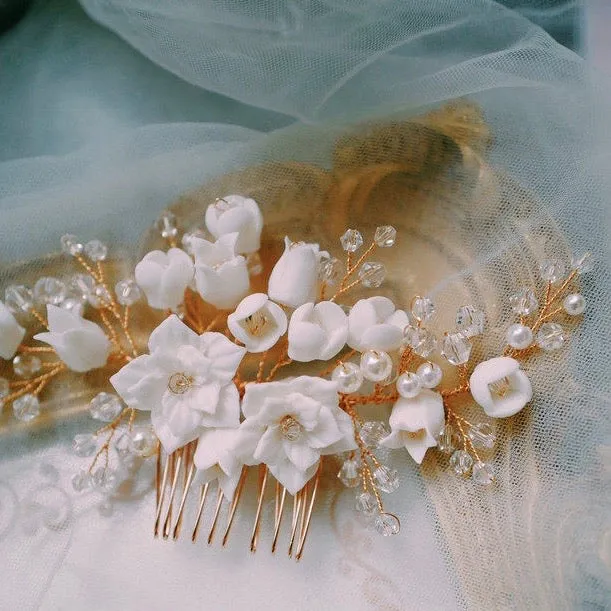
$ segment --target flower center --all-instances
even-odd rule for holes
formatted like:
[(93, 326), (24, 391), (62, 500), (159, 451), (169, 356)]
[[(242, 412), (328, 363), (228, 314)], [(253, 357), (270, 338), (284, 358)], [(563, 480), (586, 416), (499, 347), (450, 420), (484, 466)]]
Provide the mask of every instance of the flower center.
[(216, 209), (220, 212), (225, 212), (235, 207), (237, 205), (228, 201), (223, 198), (217, 198), (214, 205)]
[(171, 375), (168, 382), (168, 389), (174, 394), (180, 395), (184, 394), (190, 390), (193, 385), (195, 380), (192, 376), (189, 376), (182, 372), (178, 372)]
[(489, 384), (488, 386), (491, 393), (499, 398), (504, 398), (508, 394), (511, 389), (511, 383), (510, 378), (506, 376), (502, 378)]
[(271, 322), (267, 315), (260, 310), (244, 319), (244, 325), (249, 334), (255, 337), (259, 337), (263, 335)]
[(423, 440), (426, 436), (426, 429), (422, 428), (415, 431), (405, 431), (406, 436), (411, 440), (415, 441), (419, 441)]
[(279, 424), (281, 433), (283, 437), (289, 441), (297, 441), (301, 437), (303, 430), (302, 426), (294, 417), (290, 415), (285, 415), (282, 419)]

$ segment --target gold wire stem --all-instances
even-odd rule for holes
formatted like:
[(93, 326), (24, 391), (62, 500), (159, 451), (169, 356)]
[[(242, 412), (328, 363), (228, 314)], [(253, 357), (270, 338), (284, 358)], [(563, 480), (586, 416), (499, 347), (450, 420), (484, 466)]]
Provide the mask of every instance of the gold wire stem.
[(327, 283), (323, 281), (320, 285), (319, 292), (319, 301), (323, 301), (325, 300), (325, 296), (327, 285)]
[(374, 240), (355, 263), (353, 263), (352, 258), (353, 252), (347, 252), (346, 263), (346, 272), (340, 283), (339, 287), (335, 294), (331, 297), (330, 301), (334, 302), (338, 297), (353, 287), (359, 284), (360, 280), (354, 281), (347, 285), (347, 281), (373, 251), (377, 246)]
[(115, 350), (117, 352), (123, 357), (127, 357), (126, 353), (123, 349), (121, 345), (116, 331), (110, 321), (104, 310), (105, 309), (99, 309), (99, 314), (104, 326), (106, 329), (110, 337), (109, 338), (112, 343)]
[(334, 363), (318, 374), (318, 377), (323, 377), (330, 374), (336, 367), (342, 364), (356, 354), (357, 350), (351, 349), (348, 353), (344, 355), (339, 359), (337, 359)]
[(336, 301), (338, 297), (345, 293), (352, 288), (356, 286), (361, 282), (358, 278), (346, 286), (340, 289), (331, 297), (329, 301), (334, 302)]
[(98, 274), (89, 264), (81, 254), (78, 254), (73, 256), (78, 262), (88, 273), (88, 274), (92, 276), (96, 283), (101, 284), (102, 282), (102, 278), (100, 278)]
[(198, 534), (204, 507), (210, 483), (208, 482), (201, 486), (200, 499), (194, 528), (191, 539), (194, 544), (197, 539)]
[(461, 435), (463, 444), (463, 450), (469, 450), (473, 455), (480, 464), (482, 461), (471, 440), (467, 435), (462, 424), (461, 419), (456, 417), (456, 415), (452, 409), (448, 409), (449, 415), (454, 418)]
[(206, 327), (205, 326), (204, 332), (208, 332), (212, 330), (218, 323), (222, 318), (222, 314), (218, 313), (209, 323)]
[(253, 553), (256, 551), (260, 528), (260, 521), (261, 517), (263, 500), (268, 476), (268, 467), (265, 465), (261, 465), (259, 472), (259, 487), (260, 489), (258, 498), (256, 514), (251, 539), (250, 549)]
[(221, 508), (224, 497), (222, 490), (219, 485), (218, 491), (217, 502), (214, 514), (212, 523), (207, 540), (208, 546), (212, 543), (216, 529)]
[(256, 378), (256, 383), (261, 383), (263, 380), (263, 376), (265, 364), (268, 355), (268, 351), (265, 351), (262, 356), (259, 362)]
[(42, 326), (48, 329), (48, 323), (45, 317), (38, 312), (35, 308), (32, 308), (29, 312)]
[(227, 543), (230, 532), (234, 519), (238, 504), (242, 494), (247, 474), (247, 469), (244, 465), (242, 469), (241, 476), (230, 507), (226, 528), (222, 540), (222, 544), (224, 547)]
[(28, 353), (55, 353), (55, 349), (51, 347), (33, 347), (25, 345), (21, 345), (17, 348), (19, 352)]
[(369, 486), (373, 493), (380, 513), (383, 513), (384, 511), (383, 503), (378, 489), (369, 466), (365, 465), (364, 467)]
[(30, 380), (18, 381), (11, 383), (9, 387), (12, 388), (17, 387), (19, 388), (3, 398), (2, 402), (6, 404), (28, 393), (36, 395), (40, 394), (50, 380), (66, 369), (65, 363), (54, 363), (54, 368), (49, 371)]
[(264, 381), (268, 382), (272, 380), (277, 372), (282, 368), (291, 364), (293, 361), (286, 355), (279, 360), (272, 368), (269, 374)]

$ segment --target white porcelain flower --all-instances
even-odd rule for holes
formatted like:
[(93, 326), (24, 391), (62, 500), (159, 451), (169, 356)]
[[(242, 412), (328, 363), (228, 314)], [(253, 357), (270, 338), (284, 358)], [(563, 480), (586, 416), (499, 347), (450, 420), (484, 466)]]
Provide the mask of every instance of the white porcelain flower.
[(256, 293), (245, 297), (238, 305), (235, 311), (227, 317), (227, 324), (230, 332), (245, 345), (248, 352), (257, 353), (266, 351), (276, 344), (279, 339), (287, 330), (287, 318), (282, 308), (270, 300), (266, 294)]
[(173, 309), (183, 302), (184, 292), (191, 282), (194, 274), (194, 268), (192, 260), (183, 250), (176, 248), (170, 248), (167, 253), (157, 250), (147, 253), (135, 268), (136, 283), (143, 289), (150, 307), (158, 309)]
[(400, 398), (394, 405), (389, 421), (391, 429), (391, 434), (380, 442), (383, 446), (394, 449), (405, 447), (416, 463), (421, 464), (427, 449), (437, 445), (437, 437), (442, 432), (444, 425), (444, 409), (441, 394), (428, 389), (423, 389), (414, 399)]
[(198, 238), (192, 238), (191, 243), (195, 260), (195, 281), (198, 292), (205, 301), (220, 309), (233, 309), (248, 292), (250, 283), (245, 257), (236, 255), (235, 248), (239, 233), (231, 233), (222, 236), (214, 243)]
[(402, 343), (403, 335), (403, 329), (410, 323), (407, 314), (402, 310), (396, 310), (392, 301), (385, 297), (375, 296), (370, 298), (359, 300), (351, 309), (348, 317), (349, 321), (349, 330), (348, 345), (352, 348), (361, 352), (370, 349), (389, 351), (398, 349)]
[(521, 411), (532, 398), (533, 393), (531, 384), (525, 372), (520, 369), (519, 361), (509, 357), (497, 357), (481, 363), (476, 366), (470, 378), (470, 387), (473, 398), (484, 410), (487, 415), (496, 418), (503, 418), (511, 416)]
[(336, 383), (316, 377), (302, 376), (293, 379), (276, 382), (247, 385), (242, 407), (245, 419), (240, 428), (241, 436), (240, 451), (249, 454), (242, 457), (246, 464), (265, 463), (278, 481), (293, 495), (300, 490), (315, 473), (319, 463), (320, 456), (355, 449), (354, 433), (350, 417), (339, 408)]
[(258, 251), (260, 247), (260, 238), (263, 226), (263, 218), (258, 205), (255, 200), (238, 195), (227, 195), (208, 206), (205, 215), (205, 223), (210, 233), (216, 238), (236, 231), (239, 235), (236, 245), (236, 253), (246, 254)]
[(20, 325), (7, 307), (0, 300), (0, 358), (6, 359), (10, 359), (14, 356), (17, 349), (25, 335), (25, 329)]
[(328, 256), (328, 253), (319, 251), (319, 245), (310, 243), (298, 242), (293, 243), (289, 238), (285, 236), (285, 250), (273, 269), (269, 280), (268, 291), (270, 298), (289, 307), (296, 308), (308, 302), (315, 301), (318, 278), (319, 263), (322, 256)]
[(34, 339), (51, 345), (68, 368), (76, 372), (84, 372), (105, 366), (111, 350), (111, 343), (101, 327), (74, 312), (49, 304), (47, 308), (47, 315), (49, 332), (45, 332), (35, 335)]
[(219, 333), (207, 332), (199, 336), (176, 317), (172, 315), (159, 325), (148, 338), (150, 354), (137, 357), (109, 379), (111, 383), (129, 407), (151, 411), (152, 425), (166, 452), (171, 452), (198, 437), (204, 429), (217, 427), (226, 428), (237, 427), (239, 423), (239, 393), (232, 379), (246, 351)]
[(306, 303), (295, 310), (291, 317), (288, 329), (288, 356), (295, 361), (306, 362), (318, 359), (323, 360), (330, 359), (340, 352), (346, 343), (348, 335), (348, 318), (340, 306), (330, 301), (324, 301), (315, 305), (311, 303)]

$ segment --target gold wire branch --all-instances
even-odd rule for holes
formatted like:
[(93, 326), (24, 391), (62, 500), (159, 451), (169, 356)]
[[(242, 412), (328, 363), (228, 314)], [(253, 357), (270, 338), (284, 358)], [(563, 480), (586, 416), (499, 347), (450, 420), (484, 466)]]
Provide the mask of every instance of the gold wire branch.
[(41, 374), (30, 380), (17, 381), (9, 383), (9, 388), (16, 389), (2, 399), (2, 403), (7, 404), (26, 394), (31, 394), (38, 396), (52, 379), (67, 369), (63, 362), (55, 361), (55, 362), (46, 364), (52, 368), (45, 373)]
[[(350, 278), (366, 259), (375, 249), (377, 246), (375, 239), (363, 253), (356, 262), (353, 262), (353, 253), (349, 251), (346, 256), (346, 271), (339, 284), (339, 288), (330, 299), (331, 302), (335, 302), (337, 298), (360, 283), (360, 280), (355, 280), (349, 284), (346, 284)], [(321, 295), (324, 297), (324, 284)]]

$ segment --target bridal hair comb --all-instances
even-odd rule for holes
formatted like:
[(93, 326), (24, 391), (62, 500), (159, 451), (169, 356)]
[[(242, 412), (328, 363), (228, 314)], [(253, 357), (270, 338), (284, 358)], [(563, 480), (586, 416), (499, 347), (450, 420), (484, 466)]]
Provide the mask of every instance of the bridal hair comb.
[[(252, 513), (250, 550), (257, 550), (266, 497), (273, 496), (272, 552), (278, 548), (285, 525), (288, 554), (298, 559), (303, 555), (323, 468), (335, 468), (340, 484), (356, 490), (355, 508), (384, 537), (400, 533), (399, 507), (387, 508), (386, 497), (399, 487), (399, 472), (385, 463), (388, 450), (406, 451), (420, 465), (429, 449), (447, 455), (449, 468), (468, 485), (493, 486), (496, 478), (490, 458), (495, 445), (495, 420), (514, 416), (530, 403), (534, 392), (527, 372), (541, 356), (564, 347), (569, 322), (585, 313), (586, 302), (576, 287), (580, 275), (593, 270), (592, 255), (584, 252), (567, 261), (552, 259), (540, 263), (538, 285), (519, 288), (505, 305), (516, 315), (496, 353), (473, 363), (474, 347), (486, 332), (485, 313), (472, 305), (457, 303), (455, 326), (440, 333), (435, 324), (436, 305), (428, 295), (417, 295), (398, 304), (376, 292), (387, 276), (384, 259), (401, 237), (391, 225), (379, 226), (367, 241), (358, 229), (347, 228), (339, 240), (344, 257), (338, 259), (314, 244), (285, 237), (284, 250), (269, 272), (260, 255), (263, 216), (255, 199), (228, 194), (207, 206), (204, 228), (180, 235), (176, 215), (165, 211), (155, 225), (167, 248), (148, 252), (136, 266), (132, 277), (120, 278), (104, 243), (96, 239), (84, 244), (73, 234), (61, 237), (61, 250), (74, 261), (73, 275), (66, 280), (44, 275), (30, 288), (19, 283), (6, 287), (0, 309), (1, 403), (24, 423), (39, 417), (48, 390), (66, 374), (103, 375), (108, 388), (91, 398), (88, 411), (101, 428), (74, 436), (73, 453), (88, 461), (71, 480), (76, 493), (95, 488), (111, 494), (147, 460), (156, 463), (155, 536), (176, 539), (184, 532), (195, 542), (205, 527), (208, 544), (217, 536), (225, 546), (241, 502)], [(366, 421), (361, 411), (376, 405), (379, 418)], [(356, 288), (371, 294), (355, 301), (349, 297)]]

